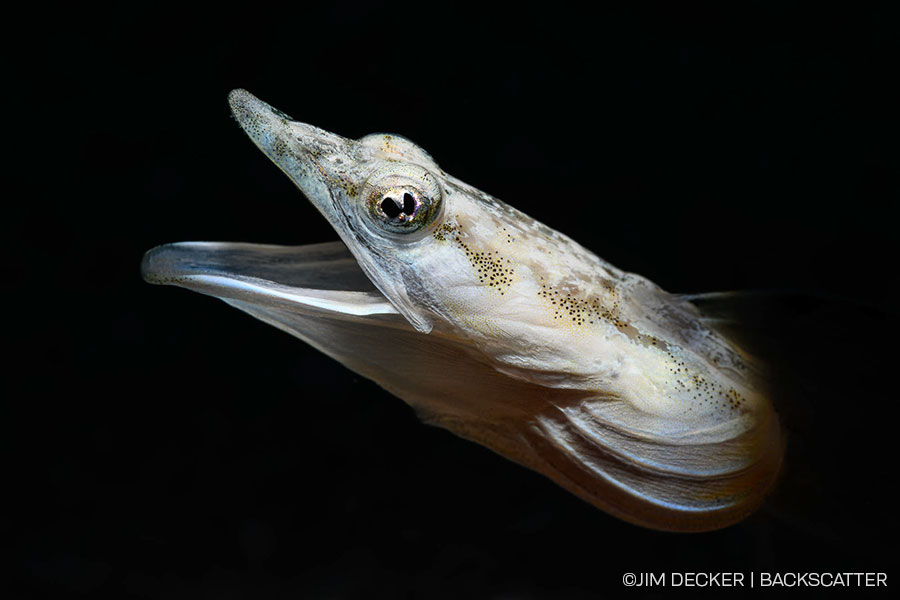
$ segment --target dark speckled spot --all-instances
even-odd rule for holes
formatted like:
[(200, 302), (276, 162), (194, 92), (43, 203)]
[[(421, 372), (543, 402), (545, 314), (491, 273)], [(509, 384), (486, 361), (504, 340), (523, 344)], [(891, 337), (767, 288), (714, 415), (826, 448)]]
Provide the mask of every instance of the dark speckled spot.
[(462, 228), (444, 223), (433, 232), (433, 236), (436, 240), (443, 241), (451, 240), (455, 242), (461, 247), (469, 261), (475, 269), (479, 282), (499, 291), (502, 296), (512, 283), (512, 278), (515, 272), (510, 260), (501, 256), (498, 251), (491, 252), (487, 251), (476, 251), (467, 244), (460, 235)]

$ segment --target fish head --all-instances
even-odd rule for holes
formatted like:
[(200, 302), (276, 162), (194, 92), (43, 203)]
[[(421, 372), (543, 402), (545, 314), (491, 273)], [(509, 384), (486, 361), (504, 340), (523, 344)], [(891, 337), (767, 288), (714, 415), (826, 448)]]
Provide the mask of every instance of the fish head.
[(498, 307), (501, 299), (508, 309), (515, 292), (509, 288), (516, 270), (508, 248), (525, 221), (532, 222), (525, 215), (446, 174), (426, 151), (400, 135), (371, 134), (354, 141), (293, 119), (242, 89), (230, 93), (228, 102), (237, 121), (256, 145), (291, 179), (331, 225), (357, 261), (364, 274), (417, 331), (429, 334), (436, 322), (459, 335), (488, 339), (496, 334), (500, 311), (490, 311), (492, 319), (473, 318), (473, 314), (485, 315), (485, 306)]
[(426, 275), (417, 264), (417, 258), (428, 250), (430, 233), (439, 225), (445, 208), (444, 173), (425, 151), (399, 135), (371, 134), (358, 140), (349, 139), (295, 120), (243, 90), (234, 90), (229, 96), (229, 103), (236, 119), (255, 144), (292, 180), (335, 230), (373, 284), (419, 332), (428, 333), (433, 327), (433, 318), (422, 304)]

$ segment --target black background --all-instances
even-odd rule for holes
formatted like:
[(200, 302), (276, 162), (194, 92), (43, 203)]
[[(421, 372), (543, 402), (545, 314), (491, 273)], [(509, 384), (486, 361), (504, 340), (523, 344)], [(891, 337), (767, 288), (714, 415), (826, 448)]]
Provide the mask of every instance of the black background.
[[(593, 598), (621, 590), (624, 572), (884, 571), (892, 577), (896, 554), (896, 326), (894, 289), (897, 187), (894, 27), (887, 11), (872, 7), (750, 3), (664, 3), (582, 11), (559, 3), (506, 8), (299, 2), (287, 7), (258, 2), (203, 10), (164, 10), (145, 5), (98, 9), (50, 7), (35, 17), (10, 66), (17, 83), (5, 96), (8, 142), (24, 160), (5, 175), (10, 192), (4, 226), (7, 340), (12, 350), (2, 416), (4, 496), (11, 504), (0, 516), (6, 586), (23, 596), (182, 598), (352, 597)], [(771, 500), (749, 520), (720, 532), (692, 535), (653, 532), (618, 522), (535, 475), (449, 433), (422, 425), (406, 405), (302, 343), (209, 298), (140, 281), (140, 255), (155, 244), (186, 240), (227, 240), (295, 244), (328, 241), (337, 237), (280, 172), (248, 141), (227, 111), (226, 93), (241, 86), (294, 117), (352, 138), (381, 130), (406, 135), (430, 152), (446, 171), (563, 231), (621, 268), (643, 274), (670, 291), (774, 290), (791, 296), (789, 316), (764, 320), (766, 350), (791, 381), (779, 404), (790, 443), (782, 485)]]

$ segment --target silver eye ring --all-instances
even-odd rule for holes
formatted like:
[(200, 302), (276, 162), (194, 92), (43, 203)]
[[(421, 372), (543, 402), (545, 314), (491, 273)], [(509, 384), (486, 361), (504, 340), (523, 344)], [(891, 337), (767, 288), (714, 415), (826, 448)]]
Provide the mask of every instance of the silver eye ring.
[(430, 230), (437, 222), (441, 212), (443, 200), (443, 192), (435, 177), (425, 169), (417, 165), (407, 163), (391, 162), (377, 169), (369, 177), (363, 185), (360, 192), (360, 203), (368, 221), (379, 231), (391, 234), (405, 235)]

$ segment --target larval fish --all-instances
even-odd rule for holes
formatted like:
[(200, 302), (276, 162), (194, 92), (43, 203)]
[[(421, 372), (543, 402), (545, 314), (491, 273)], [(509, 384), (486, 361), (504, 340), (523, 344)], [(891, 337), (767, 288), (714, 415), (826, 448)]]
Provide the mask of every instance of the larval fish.
[(147, 282), (181, 286), (218, 298), (301, 339), (408, 402), (424, 421), (446, 428), (538, 472), (610, 514), (639, 525), (665, 530), (696, 531), (720, 528), (741, 520), (758, 506), (778, 475), (784, 445), (760, 365), (720, 331), (686, 297), (670, 294), (641, 276), (621, 271), (562, 234), (444, 172), (425, 151), (401, 136), (373, 134), (354, 141), (294, 120), (242, 89), (228, 95), (232, 113), (253, 142), (294, 181), (338, 233), (341, 242), (292, 247), (235, 243), (184, 242), (159, 246), (146, 253), (142, 267)]

